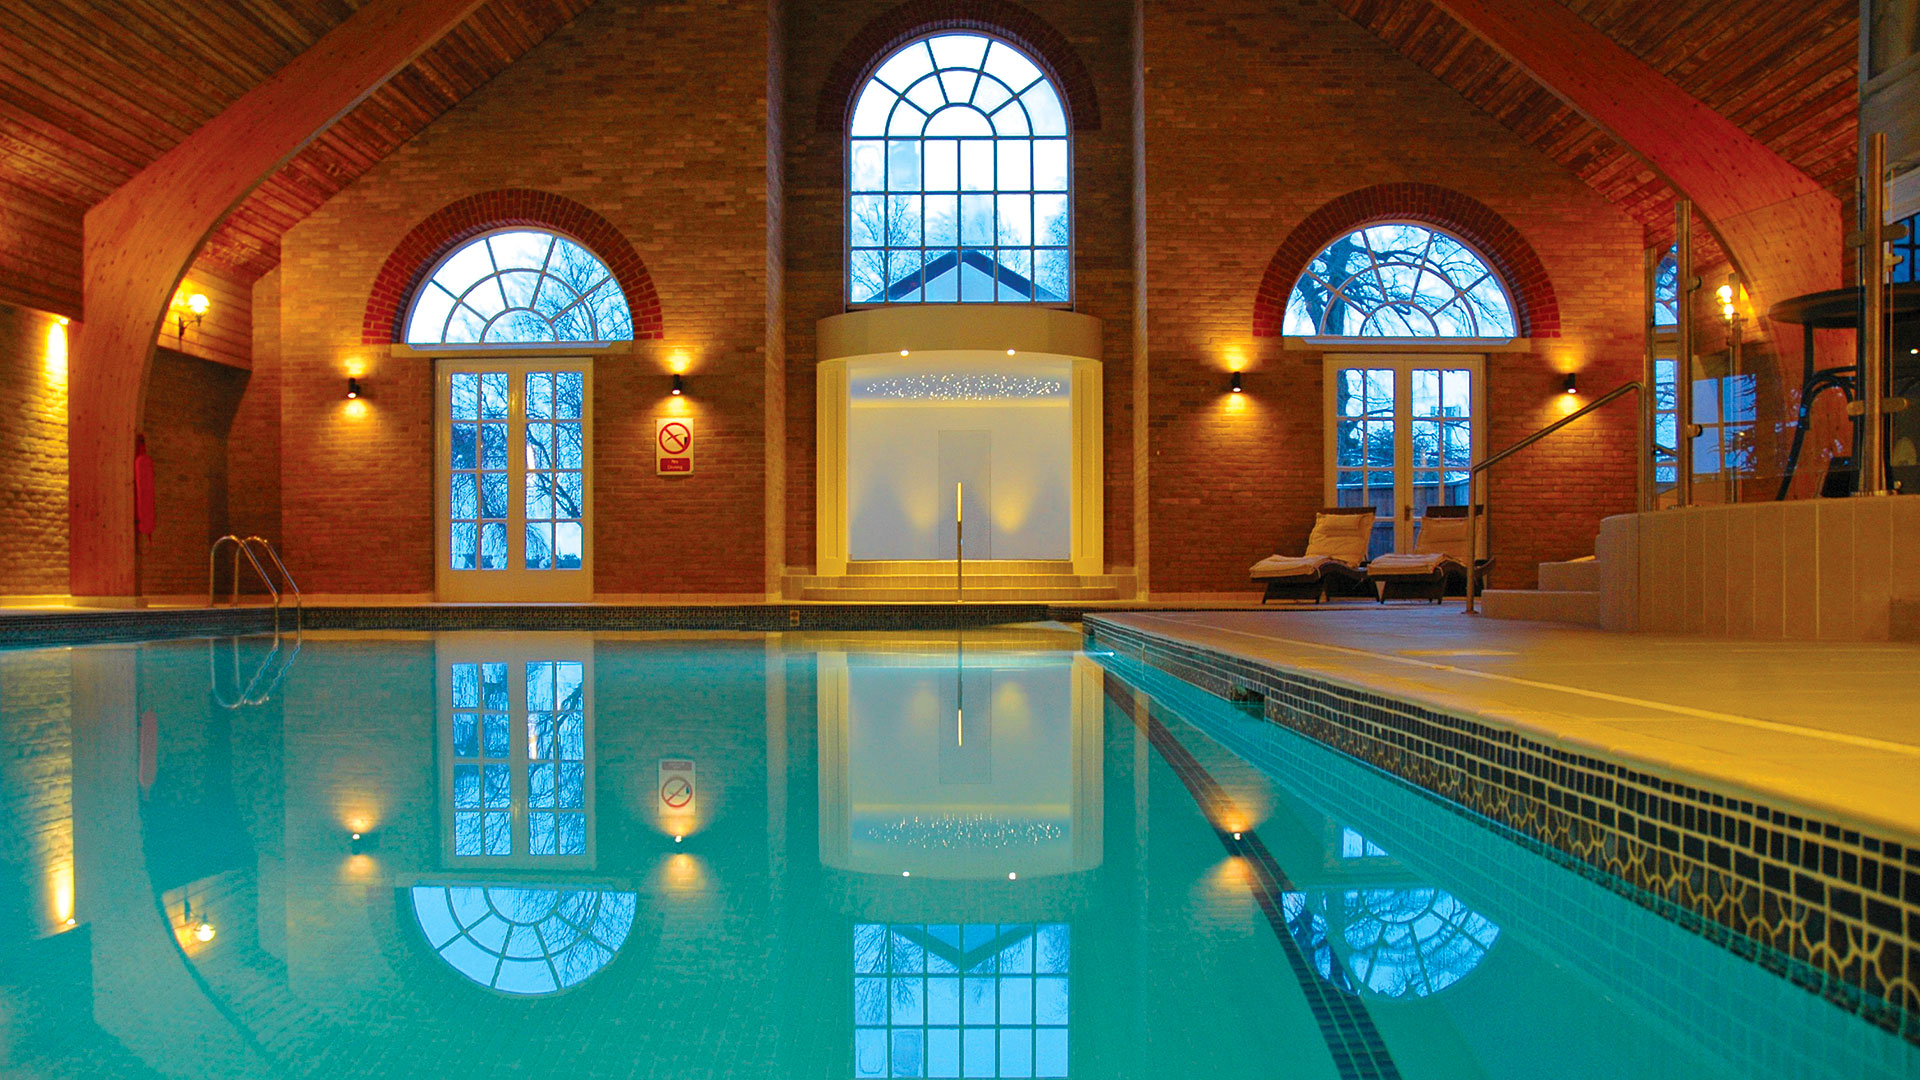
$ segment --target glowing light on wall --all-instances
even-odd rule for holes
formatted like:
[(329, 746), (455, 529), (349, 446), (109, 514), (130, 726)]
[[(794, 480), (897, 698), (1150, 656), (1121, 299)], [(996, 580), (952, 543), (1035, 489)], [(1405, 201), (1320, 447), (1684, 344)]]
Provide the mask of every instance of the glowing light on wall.
[(61, 318), (48, 328), (44, 364), (44, 370), (47, 381), (54, 387), (64, 390), (68, 380), (68, 346), (67, 319)]

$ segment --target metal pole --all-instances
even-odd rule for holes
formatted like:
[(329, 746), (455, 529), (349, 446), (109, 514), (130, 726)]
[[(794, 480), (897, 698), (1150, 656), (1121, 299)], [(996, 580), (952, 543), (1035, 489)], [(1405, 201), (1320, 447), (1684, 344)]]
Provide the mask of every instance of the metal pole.
[(1676, 230), (1676, 296), (1677, 300), (1676, 341), (1676, 506), (1691, 507), (1693, 500), (1693, 441), (1694, 437), (1693, 378), (1694, 337), (1692, 320), (1693, 306), (1691, 297), (1700, 284), (1694, 274), (1692, 243), (1692, 206), (1690, 200), (1682, 198), (1675, 202)]
[[(1639, 398), (1638, 509), (1644, 513), (1655, 508), (1657, 496), (1657, 462), (1654, 394), (1642, 393)], [(1645, 337), (1641, 383), (1648, 388), (1656, 386), (1657, 349), (1655, 323), (1657, 308), (1657, 280), (1662, 254), (1656, 247), (1644, 252), (1645, 298), (1643, 326)]]
[(1885, 250), (1886, 134), (1874, 133), (1869, 140), (1867, 159), (1864, 166), (1862, 201), (1864, 243), (1858, 255), (1864, 302), (1859, 338), (1861, 353), (1861, 408), (1863, 416), (1863, 436), (1859, 450), (1858, 494), (1872, 496), (1889, 495), (1885, 453), (1886, 321), (1886, 255)]
[(1468, 484), (1467, 503), (1468, 558), (1466, 572), (1466, 591), (1464, 611), (1468, 614), (1476, 613), (1475, 596), (1478, 555), (1477, 511), (1478, 507), (1477, 491), (1480, 472), (1470, 467)]
[[(1743, 363), (1743, 318), (1736, 306), (1728, 320), (1729, 384), (1733, 394), (1739, 394)], [(1728, 502), (1738, 504), (1741, 500), (1740, 475), (1729, 460), (1726, 429), (1723, 425), (1721, 452), (1722, 464), (1727, 480)], [(1737, 305), (1740, 287), (1730, 274), (1729, 285), (1732, 290), (1730, 303)], [(1725, 409), (1732, 394), (1723, 393), (1721, 408)], [(1721, 415), (1722, 424), (1729, 418)], [(1754, 429), (1750, 426), (1746, 429), (1750, 432)]]
[(963, 527), (963, 482), (956, 482), (956, 603), (963, 602), (963, 570), (964, 550)]

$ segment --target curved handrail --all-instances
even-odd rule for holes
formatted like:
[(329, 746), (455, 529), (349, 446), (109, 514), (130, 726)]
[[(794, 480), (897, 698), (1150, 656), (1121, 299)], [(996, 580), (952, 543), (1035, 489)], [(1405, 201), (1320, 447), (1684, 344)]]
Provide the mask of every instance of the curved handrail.
[(250, 547), (257, 544), (266, 554), (280, 574), (293, 598), (294, 605), (298, 611), (303, 605), (303, 597), (300, 589), (288, 571), (271, 542), (257, 535), (246, 537), (242, 543)]
[(239, 560), (242, 553), (246, 555), (272, 596), (274, 607), (278, 608), (280, 604), (280, 591), (274, 584), (258, 560), (253, 554), (247, 541), (235, 534), (229, 534), (214, 540), (209, 553), (209, 607), (215, 606), (216, 588), (215, 576), (217, 556), (222, 546), (229, 543), (234, 545), (231, 603), (237, 604), (239, 584)]
[(1477, 519), (1481, 501), (1479, 493), (1480, 475), (1494, 465), (1595, 411), (1630, 393), (1644, 393), (1647, 388), (1638, 380), (1622, 384), (1587, 405), (1472, 465), (1469, 470), (1467, 508), (1468, 551), (1465, 612), (1474, 614), (1479, 554)]

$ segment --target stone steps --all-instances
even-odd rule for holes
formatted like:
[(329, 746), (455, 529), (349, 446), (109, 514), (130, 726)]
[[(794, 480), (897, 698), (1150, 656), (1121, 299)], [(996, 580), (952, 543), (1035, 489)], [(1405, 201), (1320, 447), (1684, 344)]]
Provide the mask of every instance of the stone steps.
[(951, 602), (958, 596), (973, 602), (1091, 602), (1133, 599), (1137, 591), (1134, 574), (1074, 575), (1068, 562), (998, 560), (967, 565), (958, 594), (952, 561), (902, 561), (879, 564), (851, 564), (845, 576), (787, 575), (783, 591), (790, 599), (860, 603)]
[(1486, 589), (1481, 595), (1482, 611), (1488, 618), (1552, 622), (1598, 627), (1601, 623), (1600, 563), (1594, 557), (1587, 557), (1571, 561), (1539, 563), (1539, 588), (1532, 590)]

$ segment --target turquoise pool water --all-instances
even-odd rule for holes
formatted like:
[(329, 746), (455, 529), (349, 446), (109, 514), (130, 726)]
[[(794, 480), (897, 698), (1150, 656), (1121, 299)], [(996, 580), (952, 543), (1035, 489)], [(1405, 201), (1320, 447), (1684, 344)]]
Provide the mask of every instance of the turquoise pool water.
[(1410, 789), (1193, 688), (1041, 629), (952, 633), (314, 635), (271, 654), (264, 639), (0, 651), (0, 804), (7, 811), (0, 911), (0, 1069), (6, 1076), (147, 1077), (406, 1076), (882, 1077), (1899, 1077), (1920, 1074), (1916, 1048)]

